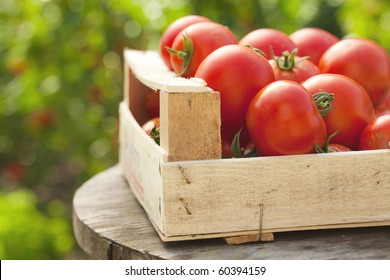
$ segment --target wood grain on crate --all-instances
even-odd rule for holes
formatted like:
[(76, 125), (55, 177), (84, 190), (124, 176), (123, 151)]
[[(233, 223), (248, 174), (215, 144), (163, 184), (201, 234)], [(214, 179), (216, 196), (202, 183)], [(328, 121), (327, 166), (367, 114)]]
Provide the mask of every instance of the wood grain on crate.
[(126, 105), (122, 102), (119, 109), (120, 121), (120, 147), (119, 160), (124, 174), (129, 183), (134, 194), (147, 213), (152, 216), (159, 228), (163, 228), (163, 219), (161, 219), (161, 213), (164, 209), (161, 200), (163, 196), (163, 192), (161, 172), (161, 164), (168, 154), (150, 138), (141, 128), (134, 118)]
[(274, 157), (264, 157), (248, 159), (233, 159), (187, 162), (164, 163), (162, 167), (164, 195), (166, 219), (165, 224), (167, 235), (181, 235), (220, 232), (247, 231), (258, 231), (260, 218), (260, 204), (264, 206), (262, 226), (264, 232), (278, 232), (305, 229), (385, 225), (390, 223), (390, 150), (329, 154)]
[(160, 96), (160, 145), (167, 153), (166, 161), (216, 159), (220, 159), (222, 156), (221, 152), (220, 113), (219, 92), (201, 92), (195, 93), (189, 92), (185, 92), (178, 94), (173, 94), (161, 91)]

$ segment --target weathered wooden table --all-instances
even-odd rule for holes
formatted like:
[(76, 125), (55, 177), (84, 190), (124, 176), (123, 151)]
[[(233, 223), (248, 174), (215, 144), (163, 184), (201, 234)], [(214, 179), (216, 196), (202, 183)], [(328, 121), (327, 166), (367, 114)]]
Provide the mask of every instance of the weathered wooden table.
[(201, 240), (167, 243), (161, 241), (147, 217), (144, 211), (132, 194), (130, 189), (123, 177), (119, 167), (115, 166), (103, 172), (92, 178), (80, 187), (75, 194), (73, 202), (73, 214), (74, 234), (80, 246), (91, 258), (98, 259), (238, 259), (356, 259), (390, 259), (390, 227), (382, 227), (292, 232), (275, 234), (275, 241), (264, 243), (257, 242), (231, 246), (227, 245), (222, 239)]

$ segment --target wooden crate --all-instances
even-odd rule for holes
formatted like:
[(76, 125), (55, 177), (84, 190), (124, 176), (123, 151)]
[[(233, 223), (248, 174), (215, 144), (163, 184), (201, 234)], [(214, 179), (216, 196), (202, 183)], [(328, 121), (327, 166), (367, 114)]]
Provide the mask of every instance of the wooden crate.
[[(125, 79), (124, 100), (120, 105), (120, 163), (127, 181), (163, 241), (168, 241), (224, 237), (232, 243), (274, 238), (271, 233), (303, 230), (390, 225), (390, 150), (362, 151), (339, 153), (265, 157), (242, 159), (221, 159), (220, 114), (219, 93), (207, 87), (202, 80), (179, 78), (167, 70), (157, 53), (125, 50)], [(151, 89), (160, 90), (161, 147), (144, 133), (139, 124), (147, 120), (142, 103), (146, 92)]]

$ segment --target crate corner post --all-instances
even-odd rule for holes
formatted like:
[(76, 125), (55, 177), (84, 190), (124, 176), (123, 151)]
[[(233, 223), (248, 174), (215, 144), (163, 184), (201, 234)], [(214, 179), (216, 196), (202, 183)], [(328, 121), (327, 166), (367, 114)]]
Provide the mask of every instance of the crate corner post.
[(167, 151), (167, 161), (199, 160), (214, 159), (220, 159), (222, 155), (220, 125), (221, 127), (220, 108), (220, 101), (219, 92), (212, 91), (198, 92), (185, 92), (173, 93), (162, 91), (160, 93), (160, 123), (161, 121), (160, 134), (161, 138), (160, 143), (162, 148)]

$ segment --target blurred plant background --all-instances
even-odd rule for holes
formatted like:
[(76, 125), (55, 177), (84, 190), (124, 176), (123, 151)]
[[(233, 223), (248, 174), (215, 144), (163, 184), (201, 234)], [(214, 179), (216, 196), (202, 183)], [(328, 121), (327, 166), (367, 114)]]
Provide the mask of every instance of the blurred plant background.
[(55, 259), (84, 258), (73, 237), (71, 222), (72, 197), (79, 186), (95, 174), (117, 163), (118, 143), (117, 139), (118, 127), (117, 109), (122, 96), (122, 53), (124, 47), (140, 49), (157, 49), (161, 32), (175, 19), (188, 14), (200, 14), (230, 27), (239, 38), (251, 30), (261, 27), (277, 28), (289, 34), (304, 26), (315, 26), (323, 28), (341, 37), (351, 34), (374, 39), (390, 51), (390, 2), (386, 0), (359, 1), (355, 0), (229, 0), (223, 1), (199, 0), (0, 0), (0, 259)]

